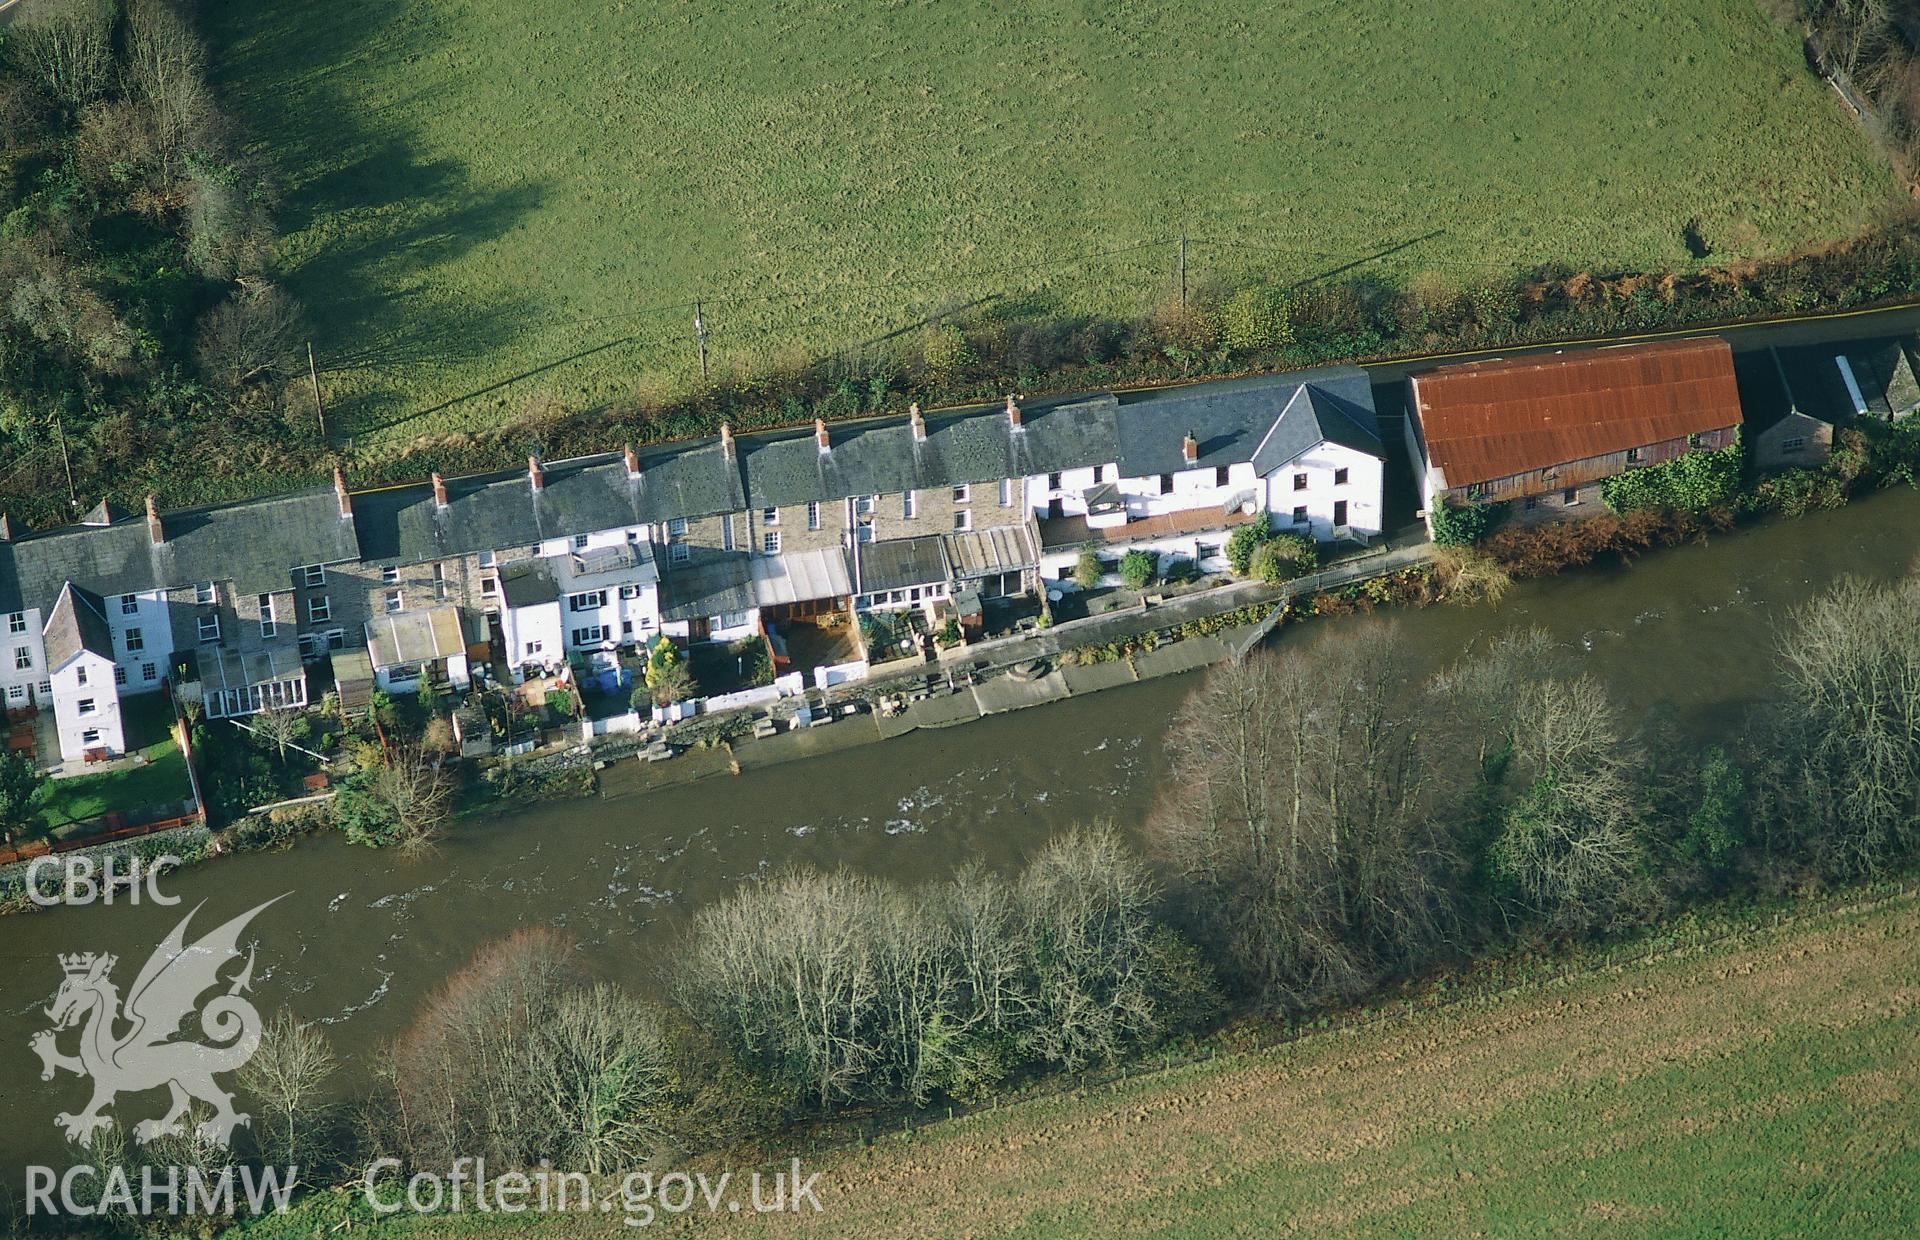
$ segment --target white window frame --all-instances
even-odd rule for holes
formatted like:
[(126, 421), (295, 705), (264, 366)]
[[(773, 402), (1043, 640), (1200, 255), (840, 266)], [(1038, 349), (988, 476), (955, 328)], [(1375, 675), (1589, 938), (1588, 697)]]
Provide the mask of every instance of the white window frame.
[(398, 588), (384, 592), (383, 603), (384, 614), (397, 614), (404, 611), (404, 592)]
[(257, 597), (260, 608), (260, 634), (263, 639), (275, 637), (277, 631), (277, 621), (275, 615), (273, 598), (270, 593), (262, 593)]
[(382, 566), (381, 573), (381, 584), (386, 585), (396, 585), (399, 581), (399, 569), (397, 565)]
[(137, 626), (126, 629), (123, 633), (123, 644), (127, 653), (142, 653), (144, 649), (144, 636), (142, 628)]
[(326, 568), (322, 565), (310, 565), (302, 568), (303, 580), (303, 585), (308, 588), (324, 587), (326, 583)]
[(1013, 503), (1013, 484), (1011, 479), (1000, 479), (999, 484), (999, 493), (998, 502), (1001, 507), (1010, 507)]
[(689, 530), (689, 523), (686, 517), (676, 517), (668, 520), (667, 525), (667, 532), (669, 539), (687, 537)]
[(966, 510), (956, 510), (953, 515), (953, 532), (964, 532), (971, 529), (971, 512)]
[(319, 623), (329, 621), (331, 617), (330, 598), (327, 594), (308, 598), (308, 618), (310, 623)]
[(770, 530), (763, 533), (762, 544), (762, 553), (769, 556), (781, 554), (781, 533), (777, 530)]
[(144, 682), (151, 683), (157, 679), (157, 664), (150, 662), (141, 664), (141, 677)]
[(14, 670), (31, 670), (34, 665), (32, 647), (23, 645), (15, 647), (14, 654)]
[(641, 595), (642, 586), (636, 584), (624, 584), (619, 587), (618, 596), (621, 600), (637, 600)]
[(211, 613), (197, 617), (197, 631), (198, 639), (202, 644), (218, 643), (221, 639), (219, 614)]
[(821, 528), (820, 505), (818, 501), (809, 501), (807, 505), (807, 529), (815, 532)]
[(606, 589), (602, 588), (568, 595), (569, 612), (596, 611), (604, 607), (607, 601)]
[(26, 633), (28, 626), (25, 612), (17, 612), (9, 614), (9, 632), (13, 634)]
[(195, 589), (195, 603), (203, 605), (210, 605), (218, 602), (218, 593), (217, 584), (209, 581), (196, 584)]
[(76, 700), (76, 713), (81, 716), (97, 714), (97, 699), (89, 697)]
[(138, 597), (134, 594), (129, 593), (121, 595), (120, 602), (122, 615), (138, 614)]
[(952, 502), (956, 504), (970, 503), (970, 483), (955, 484), (952, 488)]
[(669, 549), (671, 563), (682, 564), (689, 562), (691, 558), (691, 547), (684, 543), (672, 543)]
[(778, 506), (767, 506), (762, 509), (762, 526), (776, 526), (780, 524), (780, 514)]

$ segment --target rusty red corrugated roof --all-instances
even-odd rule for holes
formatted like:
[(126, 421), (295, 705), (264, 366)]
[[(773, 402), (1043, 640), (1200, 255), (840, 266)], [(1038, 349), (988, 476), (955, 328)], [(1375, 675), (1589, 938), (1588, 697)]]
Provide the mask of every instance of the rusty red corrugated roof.
[(1729, 345), (1721, 338), (1713, 337), (1492, 360), (1442, 367), (1413, 377), (1414, 402), (1429, 461), (1441, 470), (1448, 488), (1484, 482), (1741, 424), (1742, 419)]

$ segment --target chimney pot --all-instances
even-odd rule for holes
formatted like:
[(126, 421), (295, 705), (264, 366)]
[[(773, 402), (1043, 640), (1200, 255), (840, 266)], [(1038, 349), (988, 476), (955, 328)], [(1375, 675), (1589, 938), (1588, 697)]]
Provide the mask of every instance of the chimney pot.
[(7, 542), (12, 540), (13, 536), (12, 520), (8, 514), (0, 512), (0, 542)]
[(341, 466), (335, 465), (333, 469), (333, 483), (340, 517), (344, 520), (352, 518), (352, 509)]
[(163, 526), (158, 512), (156, 500), (153, 494), (149, 493), (146, 497), (145, 504), (146, 519), (151, 542), (157, 547), (165, 542)]
[(535, 494), (541, 492), (544, 486), (544, 478), (540, 458), (535, 454), (529, 454), (528, 461), (528, 469), (531, 491)]
[(925, 420), (918, 402), (910, 404), (909, 413), (910, 425), (915, 442), (924, 442), (927, 436)]
[(1192, 433), (1188, 432), (1184, 438), (1182, 448), (1184, 460), (1190, 465), (1196, 463), (1199, 455), (1199, 446), (1196, 439)]
[(447, 490), (443, 476), (436, 471), (432, 475), (432, 485), (436, 509), (444, 509), (448, 507), (449, 502)]
[(724, 457), (730, 462), (733, 458), (735, 449), (733, 436), (729, 423), (722, 422), (720, 428), (720, 441)]
[(1010, 394), (1006, 397), (1005, 409), (1011, 430), (1019, 431), (1023, 429), (1022, 412), (1017, 403), (1014, 395)]
[(637, 479), (640, 475), (640, 468), (636, 450), (631, 443), (624, 446), (624, 457), (626, 470), (629, 480)]
[(815, 418), (815, 436), (820, 452), (825, 453), (831, 451), (831, 442), (826, 422), (822, 419)]

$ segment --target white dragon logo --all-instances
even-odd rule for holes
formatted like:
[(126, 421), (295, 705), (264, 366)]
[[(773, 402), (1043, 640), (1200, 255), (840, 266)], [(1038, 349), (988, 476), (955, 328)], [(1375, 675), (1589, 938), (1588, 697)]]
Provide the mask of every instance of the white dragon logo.
[[(112, 1119), (103, 1113), (120, 1092), (140, 1092), (167, 1085), (172, 1103), (166, 1115), (137, 1123), (132, 1134), (141, 1143), (183, 1132), (182, 1118), (195, 1098), (214, 1108), (214, 1114), (196, 1129), (199, 1139), (226, 1146), (235, 1127), (249, 1124), (250, 1116), (233, 1110), (233, 1097), (213, 1079), (246, 1063), (260, 1045), (262, 1024), (257, 1008), (239, 995), (250, 987), (254, 961), (252, 948), (246, 952), (246, 964), (223, 993), (210, 998), (200, 1010), (202, 1032), (219, 1045), (173, 1040), (206, 991), (219, 984), (221, 969), (240, 956), (238, 937), (252, 919), (284, 894), (228, 921), (188, 947), (184, 932), (202, 903), (185, 915), (147, 961), (131, 986), (123, 1014), (118, 991), (109, 979), (117, 957), (90, 953), (58, 957), (66, 975), (47, 1014), (55, 1026), (36, 1035), (28, 1043), (43, 1061), (42, 1080), (51, 1080), (59, 1067), (93, 1080), (93, 1097), (81, 1114), (58, 1114), (56, 1122), (70, 1141), (83, 1145)], [(85, 1021), (77, 1057), (60, 1053), (56, 1035)]]

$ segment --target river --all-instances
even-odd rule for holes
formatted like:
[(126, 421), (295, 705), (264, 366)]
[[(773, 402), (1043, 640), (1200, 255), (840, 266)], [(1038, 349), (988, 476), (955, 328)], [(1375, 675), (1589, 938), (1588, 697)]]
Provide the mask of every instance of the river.
[[(1163, 722), (1195, 681), (1182, 676), (650, 795), (562, 803), (458, 828), (435, 856), (413, 864), (321, 836), (284, 853), (227, 857), (162, 880), (183, 904), (73, 908), (0, 920), (0, 1092), (9, 1122), (0, 1136), (0, 1184), (17, 1187), (19, 1164), (61, 1155), (53, 1114), (83, 1105), (86, 1087), (70, 1074), (44, 1084), (27, 1045), (60, 978), (58, 953), (114, 951), (123, 988), (181, 913), (203, 900), (202, 929), (280, 893), (287, 894), (257, 919), (257, 1003), (321, 1023), (346, 1061), (341, 1088), (361, 1086), (369, 1055), (403, 1028), (423, 998), (482, 941), (527, 924), (554, 924), (577, 938), (592, 970), (640, 988), (653, 987), (689, 914), (742, 883), (791, 865), (840, 866), (911, 881), (938, 877), (969, 861), (1012, 867), (1053, 833), (1077, 823), (1107, 819), (1128, 830), (1141, 823), (1161, 774)], [(1772, 638), (1783, 612), (1846, 573), (1888, 580), (1909, 570), (1920, 547), (1920, 493), (1901, 490), (1797, 521), (1776, 523), (1648, 556), (1630, 568), (1589, 569), (1514, 588), (1499, 609), (1439, 607), (1413, 613), (1323, 621), (1282, 630), (1281, 643), (1309, 642), (1320, 625), (1405, 623), (1421, 661), (1442, 666), (1510, 627), (1542, 626), (1636, 712), (1667, 708), (1695, 736), (1722, 732), (1767, 691)], [(160, 1112), (162, 1095), (121, 1100), (128, 1122)]]

